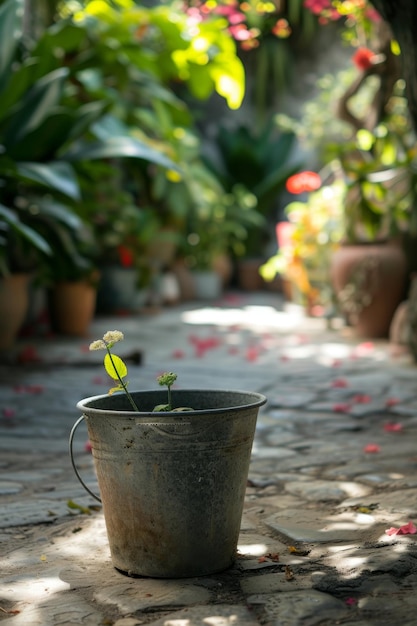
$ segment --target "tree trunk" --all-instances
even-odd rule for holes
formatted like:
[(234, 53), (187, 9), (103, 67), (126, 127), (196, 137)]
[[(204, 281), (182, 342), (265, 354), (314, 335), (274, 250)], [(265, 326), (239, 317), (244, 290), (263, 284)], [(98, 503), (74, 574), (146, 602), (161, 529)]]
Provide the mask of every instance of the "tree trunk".
[(409, 108), (414, 128), (417, 132), (417, 4), (416, 0), (371, 0), (374, 6), (385, 20), (390, 24), (393, 33), (399, 44), (401, 49), (402, 71), (403, 76), (406, 82), (406, 90)]

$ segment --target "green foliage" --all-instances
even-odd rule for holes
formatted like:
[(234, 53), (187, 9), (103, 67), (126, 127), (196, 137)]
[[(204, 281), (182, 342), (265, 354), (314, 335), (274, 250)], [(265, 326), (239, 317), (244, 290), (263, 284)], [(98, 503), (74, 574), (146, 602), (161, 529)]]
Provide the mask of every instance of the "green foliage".
[(275, 221), (275, 213), (279, 196), (284, 189), (287, 178), (299, 169), (299, 165), (291, 163), (291, 159), (296, 137), (292, 131), (279, 133), (270, 121), (261, 132), (256, 132), (251, 126), (241, 125), (234, 128), (220, 127), (216, 138), (215, 151), (206, 157), (207, 164), (219, 179), (227, 192), (234, 195), (244, 193), (246, 207), (251, 205), (256, 212), (257, 218), (249, 226), (240, 253), (248, 256), (262, 256), (263, 245), (269, 238), (270, 220)]

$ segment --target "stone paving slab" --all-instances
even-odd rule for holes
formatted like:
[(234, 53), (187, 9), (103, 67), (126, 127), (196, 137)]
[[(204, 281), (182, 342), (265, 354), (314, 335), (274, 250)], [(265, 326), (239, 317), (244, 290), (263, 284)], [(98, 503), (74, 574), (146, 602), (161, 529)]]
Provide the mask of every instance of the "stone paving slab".
[[(386, 341), (370, 342), (353, 337), (347, 329), (329, 330), (322, 320), (303, 318), (299, 310), (284, 307), (276, 294), (236, 294), (212, 305), (193, 303), (163, 310), (159, 314), (95, 319), (90, 337), (78, 340), (60, 337), (24, 339), (17, 349), (34, 351), (40, 361), (19, 366), (0, 365), (0, 609), (1, 626), (139, 626), (256, 626), (414, 626), (417, 607), (417, 534), (387, 535), (385, 530), (417, 521), (417, 367), (407, 354), (394, 357)], [(117, 327), (127, 336), (120, 353), (129, 357), (142, 352), (142, 364), (129, 360), (130, 387), (153, 388), (160, 370), (176, 370), (180, 387), (211, 388), (244, 388), (265, 393), (269, 402), (260, 410), (251, 462), (236, 563), (231, 569), (216, 575), (175, 581), (127, 577), (112, 567), (102, 511), (76, 480), (68, 455), (68, 434), (78, 415), (75, 405), (80, 398), (107, 392), (109, 386), (96, 353), (88, 353), (88, 342)], [(74, 443), (76, 465), (94, 492), (97, 488), (85, 427), (81, 426)]]

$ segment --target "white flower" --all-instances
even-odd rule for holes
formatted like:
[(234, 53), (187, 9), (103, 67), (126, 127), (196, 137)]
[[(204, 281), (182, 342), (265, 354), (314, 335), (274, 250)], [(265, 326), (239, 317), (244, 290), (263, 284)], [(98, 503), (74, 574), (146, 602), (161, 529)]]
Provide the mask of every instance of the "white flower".
[(94, 341), (90, 344), (89, 349), (91, 351), (97, 350), (106, 349), (106, 345), (104, 341), (102, 340), (98, 340)]
[(124, 335), (121, 331), (115, 330), (111, 331), (108, 331), (104, 334), (103, 339), (105, 343), (105, 344), (109, 344), (113, 345), (115, 343), (124, 339)]

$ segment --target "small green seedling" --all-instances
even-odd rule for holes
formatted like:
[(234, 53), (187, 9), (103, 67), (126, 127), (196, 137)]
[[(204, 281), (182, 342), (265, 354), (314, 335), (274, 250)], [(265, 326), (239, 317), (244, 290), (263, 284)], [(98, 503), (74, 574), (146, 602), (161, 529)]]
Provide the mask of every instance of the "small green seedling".
[[(116, 384), (116, 385), (109, 390), (110, 395), (118, 391), (124, 391), (134, 411), (140, 412), (132, 396), (128, 390), (128, 381), (126, 379), (128, 371), (125, 362), (118, 356), (112, 352), (114, 344), (124, 339), (124, 335), (121, 331), (115, 330), (113, 331), (107, 331), (104, 335), (102, 340), (96, 340), (90, 344), (89, 349), (93, 351), (103, 349), (107, 350), (104, 359), (104, 367), (106, 372)], [(159, 385), (167, 387), (168, 393), (168, 403), (156, 405), (153, 410), (154, 412), (185, 411), (194, 410), (188, 407), (172, 408), (172, 395), (171, 388), (177, 378), (177, 374), (170, 372), (165, 372), (157, 378)]]

